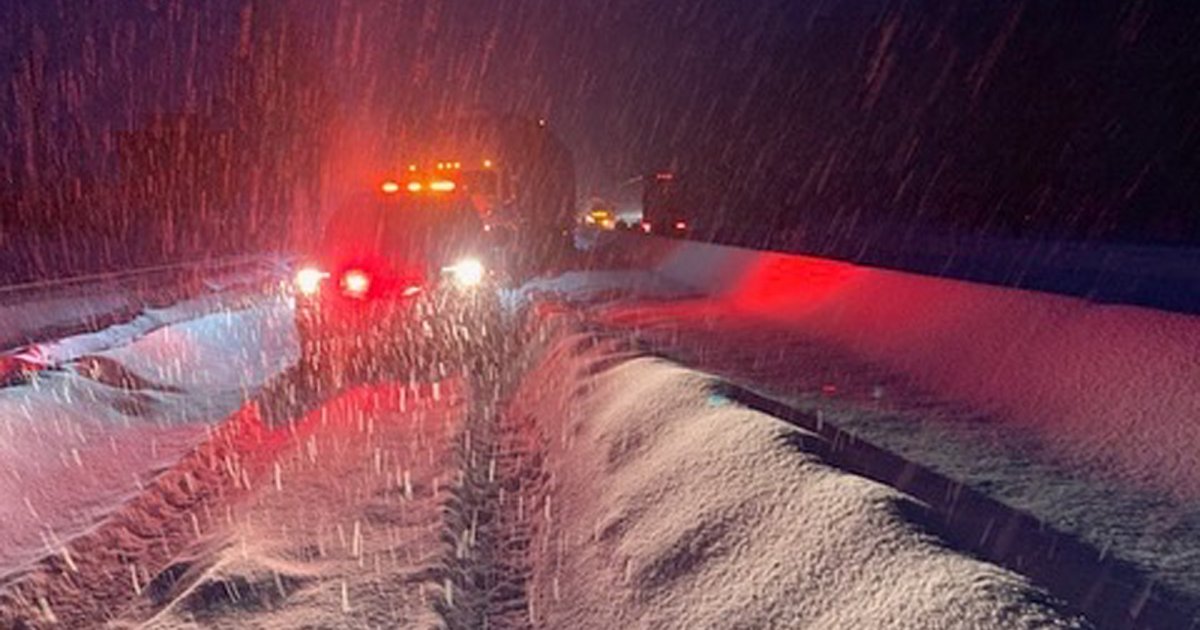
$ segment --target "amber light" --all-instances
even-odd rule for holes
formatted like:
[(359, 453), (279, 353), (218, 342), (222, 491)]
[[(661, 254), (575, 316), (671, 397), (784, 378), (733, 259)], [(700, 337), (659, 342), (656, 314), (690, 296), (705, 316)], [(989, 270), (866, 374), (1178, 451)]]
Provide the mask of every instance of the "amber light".
[(453, 191), (457, 188), (455, 182), (448, 180), (435, 180), (429, 184), (430, 190), (437, 192), (448, 192)]
[(421, 183), (416, 181), (412, 181), (407, 184), (407, 190), (414, 193), (419, 192), (424, 188)]
[(399, 191), (400, 187), (398, 183), (394, 181), (389, 180), (381, 183), (381, 191), (387, 194), (393, 194)]

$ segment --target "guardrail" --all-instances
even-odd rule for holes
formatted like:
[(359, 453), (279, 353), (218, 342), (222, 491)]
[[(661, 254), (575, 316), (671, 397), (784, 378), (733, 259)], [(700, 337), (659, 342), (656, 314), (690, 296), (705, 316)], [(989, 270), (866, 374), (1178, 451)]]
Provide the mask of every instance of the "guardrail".
[(287, 256), (254, 255), (184, 262), (39, 282), (30, 282), (0, 287), (0, 354), (25, 346), (69, 335), (96, 330), (131, 319), (148, 308), (161, 308), (191, 297), (241, 284), (277, 281), (284, 276), (289, 263)]

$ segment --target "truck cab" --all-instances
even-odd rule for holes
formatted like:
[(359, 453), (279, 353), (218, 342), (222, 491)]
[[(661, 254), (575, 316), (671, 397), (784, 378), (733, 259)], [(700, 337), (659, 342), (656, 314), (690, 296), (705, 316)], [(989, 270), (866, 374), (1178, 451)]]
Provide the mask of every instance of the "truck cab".
[(375, 357), (426, 350), (429, 343), (446, 341), (441, 334), (458, 326), (470, 326), (488, 315), (477, 308), (491, 290), (486, 233), (477, 211), (452, 179), (435, 177), (385, 181), (376, 193), (358, 195), (342, 205), (329, 221), (318, 244), (299, 267), (294, 278), (295, 320), (301, 348), (301, 364), (312, 368), (369, 362)]

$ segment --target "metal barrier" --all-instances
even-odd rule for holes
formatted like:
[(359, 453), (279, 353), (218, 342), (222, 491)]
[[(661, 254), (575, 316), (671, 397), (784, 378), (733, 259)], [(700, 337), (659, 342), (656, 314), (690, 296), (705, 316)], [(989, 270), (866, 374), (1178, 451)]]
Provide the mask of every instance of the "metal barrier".
[(0, 354), (20, 347), (68, 335), (96, 330), (131, 319), (146, 308), (161, 307), (233, 285), (275, 281), (283, 279), (291, 259), (283, 255), (252, 255), (184, 262), (39, 282), (30, 282), (0, 287)]

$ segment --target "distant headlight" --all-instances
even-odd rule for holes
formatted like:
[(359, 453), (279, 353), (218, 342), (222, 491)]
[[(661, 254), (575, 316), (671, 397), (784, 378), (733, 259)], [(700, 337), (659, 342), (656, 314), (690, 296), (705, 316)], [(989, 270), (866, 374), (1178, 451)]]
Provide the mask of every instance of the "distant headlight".
[(468, 258), (459, 261), (453, 265), (445, 268), (444, 270), (450, 273), (458, 284), (465, 287), (472, 287), (478, 285), (483, 281), (485, 274), (485, 269), (483, 265), (479, 260), (472, 258)]

